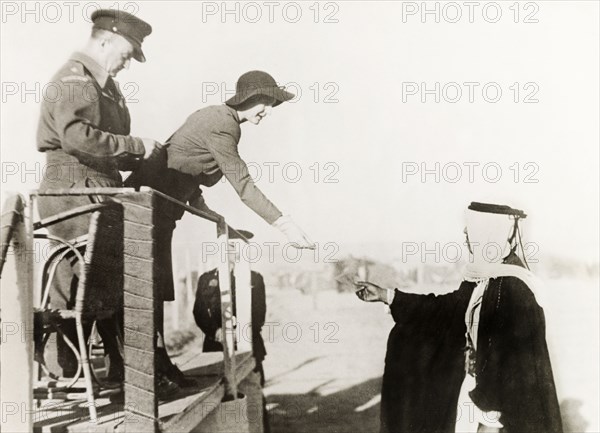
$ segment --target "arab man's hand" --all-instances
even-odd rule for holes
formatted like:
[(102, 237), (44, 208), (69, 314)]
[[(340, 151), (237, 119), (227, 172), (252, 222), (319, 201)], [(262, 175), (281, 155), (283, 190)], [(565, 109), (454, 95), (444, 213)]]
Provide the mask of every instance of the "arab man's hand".
[(375, 284), (365, 281), (362, 281), (354, 283), (357, 288), (356, 294), (358, 298), (366, 302), (383, 302), (387, 303), (388, 297), (388, 289), (382, 288)]

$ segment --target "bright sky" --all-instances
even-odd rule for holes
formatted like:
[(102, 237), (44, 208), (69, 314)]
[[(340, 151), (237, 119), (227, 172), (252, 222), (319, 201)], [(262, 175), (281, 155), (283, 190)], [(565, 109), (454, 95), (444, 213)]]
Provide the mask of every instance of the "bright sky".
[[(36, 187), (35, 175), (22, 173), (45, 160), (34, 148), (40, 101), (50, 77), (87, 38), (91, 25), (86, 18), (100, 5), (129, 10), (152, 24), (154, 30), (144, 44), (147, 64), (134, 63), (117, 77), (130, 105), (133, 135), (164, 140), (194, 111), (210, 104), (219, 104), (231, 94), (238, 76), (251, 69), (263, 69), (300, 96), (296, 102), (280, 106), (259, 126), (243, 124), (240, 151), (259, 178), (257, 184), (285, 213), (290, 213), (314, 240), (344, 244), (461, 240), (464, 208), (471, 200), (503, 202), (527, 210), (526, 237), (538, 243), (544, 253), (572, 256), (589, 261), (598, 261), (599, 219), (599, 6), (596, 1), (560, 2), (498, 3), (502, 16), (494, 23), (497, 10), (486, 1), (472, 11), (472, 24), (466, 4), (428, 2), (430, 10), (439, 9), (440, 23), (433, 14), (421, 15), (422, 2), (345, 2), (313, 3), (273, 2), (271, 19), (269, 2), (227, 3), (230, 13), (223, 16), (222, 2), (158, 2), (118, 3), (28, 3), (26, 14), (22, 2), (2, 2), (1, 80), (2, 86), (1, 143), (3, 169), (2, 190), (25, 190)], [(237, 227), (253, 230), (260, 240), (282, 241), (281, 236), (241, 203), (229, 185), (224, 183), (204, 191), (209, 204)], [(192, 239), (194, 223), (185, 219), (177, 236)], [(434, 171), (421, 180), (422, 168)], [(433, 93), (425, 94), (418, 89), (422, 84)], [(503, 94), (493, 103), (498, 88)]]

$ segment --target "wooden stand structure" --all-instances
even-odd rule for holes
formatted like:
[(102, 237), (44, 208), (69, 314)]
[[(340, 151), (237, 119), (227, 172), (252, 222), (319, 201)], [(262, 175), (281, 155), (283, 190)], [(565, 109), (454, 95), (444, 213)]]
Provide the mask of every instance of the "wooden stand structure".
[[(49, 431), (88, 432), (95, 431), (166, 432), (217, 431), (235, 419), (237, 431), (261, 432), (262, 421), (243, 413), (249, 407), (263, 407), (255, 391), (240, 399), (244, 389), (257, 389), (251, 342), (236, 339), (235, 323), (251, 324), (250, 266), (242, 263), (236, 270), (238, 277), (237, 319), (233, 317), (231, 283), (227, 253), (219, 263), (224, 353), (200, 354), (183, 367), (184, 372), (196, 378), (200, 386), (168, 402), (159, 404), (157, 396), (156, 323), (157, 309), (162, 307), (157, 296), (159, 289), (156, 276), (160, 270), (156, 261), (157, 249), (155, 231), (159, 208), (169, 202), (185, 209), (188, 213), (215, 224), (217, 239), (223, 252), (228, 246), (230, 228), (225, 221), (204, 213), (151, 189), (96, 188), (91, 189), (47, 191), (43, 194), (31, 193), (25, 205), (24, 214), (13, 235), (14, 263), (7, 263), (2, 280), (2, 326), (0, 394), (2, 402), (2, 431), (11, 432)], [(35, 292), (33, 275), (35, 256), (27, 253), (34, 251), (33, 226), (33, 208), (36, 196), (58, 196), (70, 195), (93, 196), (120, 203), (123, 209), (124, 242), (127, 247), (124, 252), (124, 333), (125, 369), (124, 403), (112, 403), (100, 393), (96, 398), (98, 418), (96, 424), (90, 421), (85, 401), (33, 401), (32, 389), (34, 375), (33, 354), (33, 312)], [(17, 337), (6, 334), (10, 324), (17, 324), (21, 327)], [(232, 402), (221, 403), (227, 396)], [(18, 364), (20, 371), (11, 371)]]

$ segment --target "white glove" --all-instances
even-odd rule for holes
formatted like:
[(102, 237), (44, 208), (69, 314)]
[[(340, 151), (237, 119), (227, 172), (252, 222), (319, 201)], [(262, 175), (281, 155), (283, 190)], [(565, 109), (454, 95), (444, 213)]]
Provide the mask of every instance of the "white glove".
[(223, 339), (222, 330), (222, 328), (218, 328), (215, 333), (215, 341), (222, 343)]
[(315, 249), (316, 245), (312, 242), (300, 227), (293, 221), (288, 214), (277, 219), (272, 225), (283, 233), (294, 247), (298, 248)]

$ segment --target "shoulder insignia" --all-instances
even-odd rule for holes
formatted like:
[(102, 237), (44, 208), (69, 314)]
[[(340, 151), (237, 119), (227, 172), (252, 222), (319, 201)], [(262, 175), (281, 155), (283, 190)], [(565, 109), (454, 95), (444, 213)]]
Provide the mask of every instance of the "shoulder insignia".
[(83, 76), (79, 75), (71, 75), (63, 77), (61, 79), (62, 82), (73, 81), (87, 82), (90, 81), (88, 77)]

